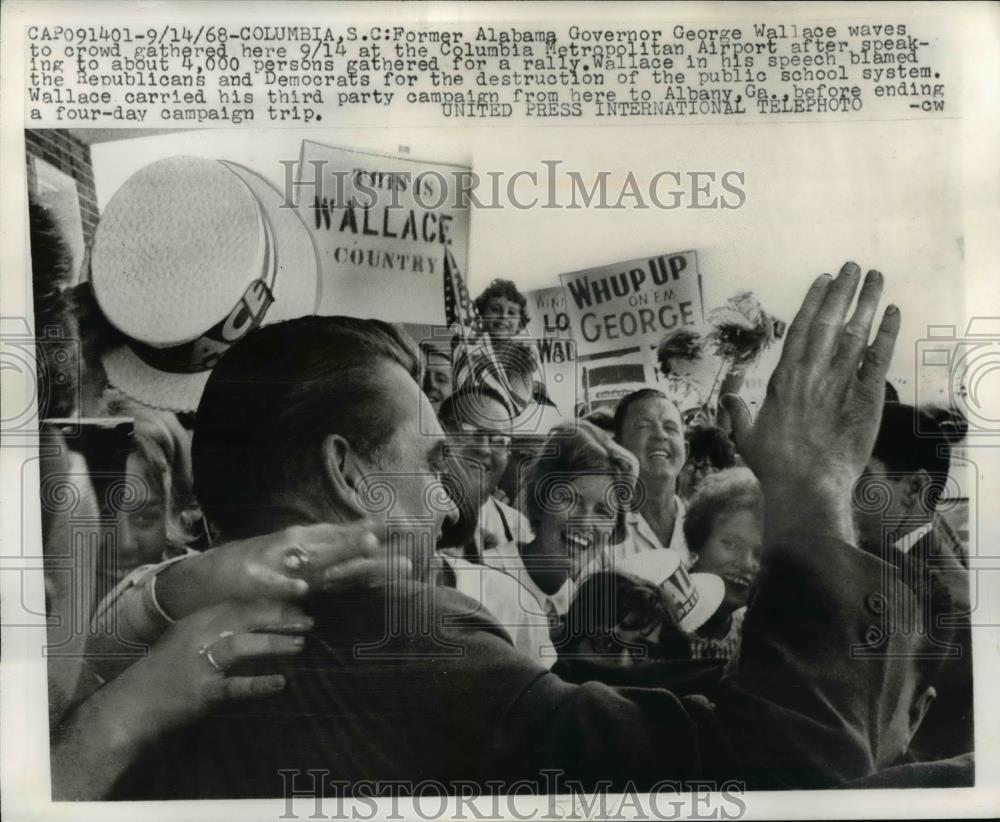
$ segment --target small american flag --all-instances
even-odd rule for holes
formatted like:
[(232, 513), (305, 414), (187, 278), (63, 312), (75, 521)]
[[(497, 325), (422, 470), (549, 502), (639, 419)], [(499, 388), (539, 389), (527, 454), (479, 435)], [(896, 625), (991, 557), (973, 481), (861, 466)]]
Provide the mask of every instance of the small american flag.
[(530, 397), (523, 397), (512, 386), (506, 371), (488, 334), (475, 335), (471, 334), (456, 336), (453, 352), (453, 372), (456, 389), (468, 384), (483, 387), (488, 387), (501, 397), (511, 416), (515, 417), (522, 412), (530, 401)]
[(445, 321), (447, 325), (466, 329), (471, 327), (473, 320), (474, 312), (464, 278), (450, 249), (446, 245), (444, 260), (444, 293)]

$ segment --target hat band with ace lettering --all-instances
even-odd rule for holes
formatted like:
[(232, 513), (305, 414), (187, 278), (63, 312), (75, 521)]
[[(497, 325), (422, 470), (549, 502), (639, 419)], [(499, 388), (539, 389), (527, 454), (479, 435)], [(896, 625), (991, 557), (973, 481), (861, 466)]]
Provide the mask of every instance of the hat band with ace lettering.
[(142, 360), (152, 367), (171, 373), (188, 374), (209, 370), (230, 347), (260, 325), (267, 311), (274, 301), (273, 290), (277, 272), (277, 256), (271, 224), (266, 215), (261, 213), (263, 244), (263, 269), (260, 278), (251, 282), (242, 296), (226, 317), (195, 340), (175, 346), (162, 348), (144, 344), (131, 338), (127, 344)]
[(316, 313), (322, 297), (319, 259), (310, 233), (296, 209), (282, 209), (283, 196), (274, 185), (257, 173), (231, 161), (182, 156), (159, 160), (136, 171), (118, 189), (102, 212), (91, 251), (91, 285), (96, 302), (109, 324), (121, 334), (119, 344), (103, 353), (101, 361), (111, 387), (144, 404), (179, 412), (195, 412), (211, 369), (232, 345), (260, 326)]

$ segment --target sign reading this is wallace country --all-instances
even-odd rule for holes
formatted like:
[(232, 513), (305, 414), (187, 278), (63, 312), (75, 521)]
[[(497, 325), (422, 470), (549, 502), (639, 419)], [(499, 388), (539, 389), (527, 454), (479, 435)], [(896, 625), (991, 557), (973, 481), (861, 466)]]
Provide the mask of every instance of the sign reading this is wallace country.
[(456, 183), (468, 168), (326, 146), (308, 140), (303, 142), (297, 198), (301, 215), (313, 237), (320, 259), (322, 286), (321, 314), (337, 314), (403, 322), (444, 325), (444, 248), (450, 248), (460, 270), (466, 270), (469, 218), (468, 206), (459, 206)]
[(584, 357), (656, 345), (668, 333), (684, 327), (698, 328), (704, 319), (701, 282), (695, 251), (685, 251), (632, 260), (560, 275), (565, 294), (566, 307), (579, 357)]

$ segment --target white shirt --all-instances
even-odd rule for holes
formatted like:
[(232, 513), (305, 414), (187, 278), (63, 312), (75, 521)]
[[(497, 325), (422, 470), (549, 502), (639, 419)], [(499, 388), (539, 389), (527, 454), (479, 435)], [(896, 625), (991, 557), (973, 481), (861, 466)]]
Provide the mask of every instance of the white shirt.
[(915, 544), (933, 529), (933, 522), (929, 521), (923, 525), (909, 532), (896, 540), (894, 544), (895, 549), (904, 554), (908, 554)]
[(517, 543), (529, 543), (535, 538), (532, 529), (527, 519), (520, 511), (505, 503), (492, 497), (485, 502), (480, 510), (474, 539), (480, 552), (504, 546), (511, 546), (510, 550), (517, 552)]
[(677, 551), (686, 568), (690, 569), (693, 565), (683, 531), (685, 508), (681, 498), (675, 495), (674, 499), (676, 511), (674, 526), (668, 545), (664, 546), (640, 512), (629, 513), (626, 518), (627, 533), (623, 542), (613, 547), (612, 555), (615, 560), (634, 554), (649, 550), (657, 550), (665, 548)]
[(483, 551), (483, 563), (512, 577), (519, 582), (522, 589), (531, 599), (525, 602), (525, 607), (546, 619), (551, 629), (557, 619), (567, 613), (575, 595), (577, 584), (570, 578), (555, 594), (549, 595), (545, 594), (534, 581), (526, 567), (517, 546), (513, 546), (513, 551), (509, 548)]
[(516, 649), (549, 669), (558, 658), (550, 638), (550, 623), (543, 608), (533, 593), (520, 584), (517, 578), (492, 566), (475, 564), (463, 559), (448, 556), (444, 558), (455, 575), (457, 591), (481, 604), (508, 633)]

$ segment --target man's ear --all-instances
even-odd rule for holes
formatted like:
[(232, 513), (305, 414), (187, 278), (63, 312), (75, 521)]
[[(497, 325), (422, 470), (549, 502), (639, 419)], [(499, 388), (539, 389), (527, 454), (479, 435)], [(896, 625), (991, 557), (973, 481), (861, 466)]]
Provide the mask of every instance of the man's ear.
[(322, 464), (324, 477), (336, 501), (360, 516), (365, 516), (357, 501), (357, 490), (365, 474), (359, 458), (348, 441), (338, 434), (328, 434), (322, 442)]
[(931, 507), (929, 498), (931, 479), (926, 469), (920, 468), (907, 477), (903, 484), (903, 502), (907, 512)]
[(931, 704), (936, 697), (936, 689), (932, 686), (928, 686), (926, 690), (914, 701), (910, 709), (909, 717), (910, 735), (911, 739), (917, 732)]

